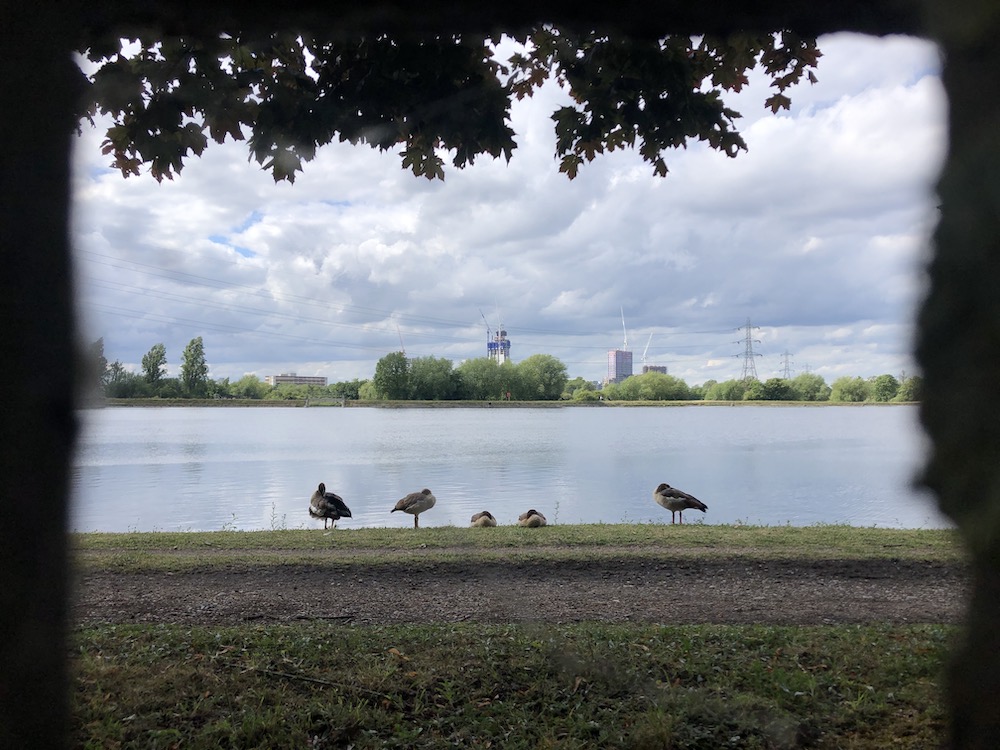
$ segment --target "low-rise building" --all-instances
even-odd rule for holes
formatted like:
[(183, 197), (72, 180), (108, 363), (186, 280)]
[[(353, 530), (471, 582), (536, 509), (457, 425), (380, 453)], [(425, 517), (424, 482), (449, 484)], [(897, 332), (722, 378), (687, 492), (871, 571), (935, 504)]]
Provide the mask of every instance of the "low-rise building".
[(319, 376), (300, 376), (295, 373), (286, 373), (278, 375), (269, 375), (264, 378), (265, 382), (271, 386), (275, 386), (283, 384), (304, 385), (327, 386), (327, 378)]

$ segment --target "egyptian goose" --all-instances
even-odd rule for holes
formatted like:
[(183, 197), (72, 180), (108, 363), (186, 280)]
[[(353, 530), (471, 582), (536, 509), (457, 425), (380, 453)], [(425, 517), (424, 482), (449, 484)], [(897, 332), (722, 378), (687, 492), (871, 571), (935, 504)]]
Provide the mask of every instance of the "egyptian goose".
[(473, 515), (471, 518), (471, 527), (493, 527), (497, 526), (497, 522), (494, 516), (488, 511), (483, 511)]
[(341, 497), (331, 492), (326, 492), (325, 483), (320, 483), (317, 490), (313, 493), (310, 502), (309, 513), (311, 517), (324, 520), (324, 529), (326, 529), (328, 521), (332, 519), (334, 528), (337, 520), (343, 517), (352, 517), (350, 510)]
[(530, 509), (519, 517), (518, 522), (521, 527), (541, 527), (546, 525), (546, 519), (541, 513), (534, 509)]
[(691, 495), (664, 483), (660, 483), (653, 494), (654, 500), (662, 507), (672, 512), (672, 523), (675, 523), (675, 514), (680, 515), (680, 524), (683, 524), (682, 512), (687, 509), (699, 510), (703, 512), (707, 511), (707, 505)]
[(425, 488), (419, 492), (411, 493), (400, 499), (395, 505), (391, 512), (401, 511), (410, 514), (414, 516), (414, 528), (419, 528), (418, 518), (419, 514), (433, 507), (437, 500), (430, 490)]

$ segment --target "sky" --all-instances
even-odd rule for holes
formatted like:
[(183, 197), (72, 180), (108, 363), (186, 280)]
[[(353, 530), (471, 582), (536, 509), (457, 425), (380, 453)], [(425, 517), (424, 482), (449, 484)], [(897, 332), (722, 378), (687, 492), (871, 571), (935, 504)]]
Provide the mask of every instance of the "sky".
[(634, 151), (610, 153), (584, 166), (572, 182), (558, 171), (551, 113), (568, 100), (553, 83), (511, 108), (517, 145), (511, 162), (483, 157), (462, 171), (446, 165), (446, 181), (428, 181), (402, 169), (398, 153), (334, 143), (322, 149), (292, 184), (276, 183), (249, 158), (245, 142), (213, 143), (174, 180), (157, 183), (148, 173), (125, 180), (100, 151), (103, 130), (84, 124), (75, 147), (72, 227), (82, 336), (87, 343), (103, 336), (106, 356), (139, 373), (142, 356), (157, 342), (166, 345), (169, 375), (178, 375), (183, 347), (201, 335), (212, 379), (285, 373), (326, 376), (330, 382), (371, 378), (378, 358), (402, 348), (409, 357), (439, 357), (455, 363), (486, 355), (487, 332), (506, 329), (515, 363), (533, 354), (549, 354), (564, 362), (569, 376), (599, 381), (607, 375), (608, 350), (629, 346), (637, 374), (643, 363), (663, 366), (690, 385), (741, 377), (749, 335), (759, 379), (812, 371), (831, 383), (838, 377), (919, 373), (911, 355), (915, 312), (922, 295), (937, 202), (932, 191), (945, 151), (946, 112), (937, 47), (925, 40), (840, 34), (821, 38), (817, 82), (791, 88), (792, 110), (775, 115), (763, 106), (771, 91), (762, 73), (725, 102), (743, 115), (735, 122), (749, 148), (732, 160), (698, 143), (666, 154), (669, 175), (659, 179)]

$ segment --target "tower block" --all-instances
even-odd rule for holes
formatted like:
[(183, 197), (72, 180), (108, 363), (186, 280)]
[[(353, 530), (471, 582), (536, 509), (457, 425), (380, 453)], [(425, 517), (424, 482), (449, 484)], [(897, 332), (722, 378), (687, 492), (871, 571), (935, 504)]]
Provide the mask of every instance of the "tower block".
[(497, 364), (502, 365), (510, 360), (510, 351), (511, 343), (507, 336), (507, 332), (501, 323), (500, 329), (490, 339), (488, 333), (487, 346), (488, 358), (495, 360)]

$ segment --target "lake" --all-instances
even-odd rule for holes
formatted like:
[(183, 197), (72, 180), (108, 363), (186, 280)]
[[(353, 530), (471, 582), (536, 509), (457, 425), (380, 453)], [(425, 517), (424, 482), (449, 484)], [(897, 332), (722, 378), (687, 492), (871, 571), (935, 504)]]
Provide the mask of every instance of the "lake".
[(607, 408), (156, 408), (106, 408), (81, 411), (82, 431), (73, 470), (71, 528), (77, 531), (193, 531), (323, 527), (307, 515), (309, 497), (319, 481), (344, 498), (354, 514), (339, 527), (412, 527), (412, 516), (389, 512), (401, 496), (428, 486), (439, 502), (421, 517), (421, 526), (468, 525), (471, 514), (487, 508), (505, 525), (532, 506), (556, 523), (670, 523), (669, 513), (653, 503), (652, 490), (662, 481), (693, 494), (709, 506), (706, 514), (687, 510), (685, 521), (715, 524), (784, 525), (842, 524), (899, 528), (941, 528), (950, 526), (927, 494), (911, 486), (927, 446), (913, 406), (740, 407), (696, 406)]

